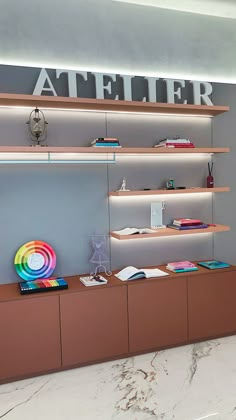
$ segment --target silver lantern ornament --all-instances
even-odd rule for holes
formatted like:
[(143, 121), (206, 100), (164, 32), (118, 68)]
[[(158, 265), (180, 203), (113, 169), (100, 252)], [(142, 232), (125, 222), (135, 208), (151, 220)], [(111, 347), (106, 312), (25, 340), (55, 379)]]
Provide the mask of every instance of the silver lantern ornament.
[(32, 146), (42, 146), (41, 142), (45, 141), (47, 137), (47, 127), (48, 123), (45, 119), (44, 113), (36, 107), (29, 115), (29, 119), (27, 123), (30, 134), (30, 135), (32, 142)]

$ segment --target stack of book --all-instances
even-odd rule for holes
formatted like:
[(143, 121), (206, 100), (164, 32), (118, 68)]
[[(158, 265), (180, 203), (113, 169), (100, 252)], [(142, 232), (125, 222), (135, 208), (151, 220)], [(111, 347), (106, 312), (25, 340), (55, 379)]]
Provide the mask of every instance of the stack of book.
[(91, 146), (94, 147), (121, 147), (121, 146), (118, 139), (116, 138), (102, 137), (104, 138), (97, 138), (93, 140), (92, 139)]
[(203, 223), (200, 219), (184, 218), (177, 218), (173, 220), (172, 224), (168, 225), (169, 228), (180, 230), (199, 229), (208, 228), (208, 224)]
[(180, 138), (168, 139), (169, 138), (161, 140), (158, 144), (157, 144), (153, 147), (158, 147), (183, 148), (193, 148), (196, 146), (188, 139), (184, 139)]
[(181, 273), (186, 272), (197, 271), (198, 269), (194, 263), (187, 261), (181, 261), (179, 262), (171, 262), (167, 264), (166, 269), (167, 269), (176, 273)]

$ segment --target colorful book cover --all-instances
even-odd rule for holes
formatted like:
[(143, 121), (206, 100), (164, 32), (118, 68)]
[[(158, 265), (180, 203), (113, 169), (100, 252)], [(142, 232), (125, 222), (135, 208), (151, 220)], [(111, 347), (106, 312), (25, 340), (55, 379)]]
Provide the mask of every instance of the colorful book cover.
[(212, 260), (208, 261), (198, 262), (198, 265), (202, 266), (209, 269), (215, 269), (226, 268), (230, 267), (230, 264), (223, 262), (215, 260)]
[(172, 270), (176, 273), (182, 273), (187, 272), (198, 271), (198, 268), (196, 267), (194, 268), (188, 268), (184, 269)]
[(202, 224), (202, 221), (200, 219), (184, 218), (175, 218), (173, 221), (174, 224), (182, 224), (180, 225), (187, 224)]
[(180, 261), (178, 262), (172, 262), (168, 263), (168, 265), (167, 266), (174, 269), (179, 269), (194, 268), (195, 266), (192, 262), (188, 261)]

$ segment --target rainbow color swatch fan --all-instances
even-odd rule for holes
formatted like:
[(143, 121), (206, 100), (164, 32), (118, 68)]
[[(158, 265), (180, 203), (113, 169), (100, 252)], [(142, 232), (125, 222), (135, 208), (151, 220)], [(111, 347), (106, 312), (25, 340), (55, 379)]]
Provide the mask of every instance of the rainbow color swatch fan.
[(24, 280), (28, 281), (37, 279), (42, 278), (47, 278), (51, 276), (55, 268), (56, 264), (56, 256), (55, 252), (51, 246), (47, 243), (42, 241), (32, 241), (26, 243), (19, 248), (15, 256), (14, 263), (17, 274)]

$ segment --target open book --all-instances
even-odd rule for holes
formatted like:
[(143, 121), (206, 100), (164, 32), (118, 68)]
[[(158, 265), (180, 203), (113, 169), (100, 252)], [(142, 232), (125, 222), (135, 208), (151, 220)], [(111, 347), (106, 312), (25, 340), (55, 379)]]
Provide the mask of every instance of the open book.
[(142, 234), (148, 234), (155, 233), (156, 231), (156, 230), (148, 228), (125, 228), (121, 230), (113, 231), (113, 232), (120, 235), (125, 235)]
[(153, 278), (157, 277), (168, 276), (169, 274), (161, 270), (156, 268), (152, 269), (138, 269), (132, 266), (128, 266), (116, 274), (115, 275), (117, 278), (123, 281), (140, 279), (141, 278)]

